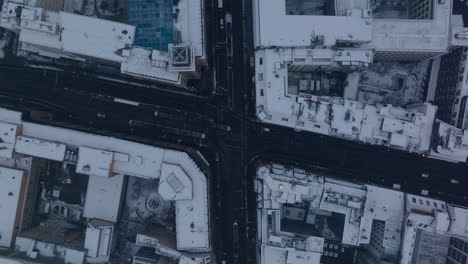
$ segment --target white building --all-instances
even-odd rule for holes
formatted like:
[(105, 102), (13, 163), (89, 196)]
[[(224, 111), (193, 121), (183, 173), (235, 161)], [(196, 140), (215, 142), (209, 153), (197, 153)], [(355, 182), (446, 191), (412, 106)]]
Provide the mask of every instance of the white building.
[(204, 39), (203, 1), (180, 0), (173, 11), (177, 13), (177, 17), (174, 21), (174, 29), (177, 33), (178, 39), (168, 46), (168, 52), (140, 47), (133, 45), (135, 40), (135, 27), (130, 25), (61, 11), (49, 10), (39, 7), (36, 1), (20, 1), (12, 0), (3, 2), (2, 12), (0, 18), (0, 26), (19, 33), (20, 50), (26, 54), (30, 53), (56, 59), (68, 59), (80, 61), (95, 61), (99, 63), (111, 64), (120, 69), (121, 73), (130, 75), (140, 78), (154, 80), (181, 86), (184, 86), (187, 79), (198, 78), (199, 66), (204, 63), (206, 57)]
[[(162, 199), (175, 203), (175, 227), (177, 231), (174, 235), (175, 246), (171, 251), (176, 252), (168, 257), (177, 263), (208, 263), (211, 255), (209, 210), (208, 199), (208, 185), (206, 176), (186, 153), (132, 142), (110, 137), (100, 136), (73, 130), (26, 122), (21, 119), (21, 113), (0, 108), (0, 128), (2, 132), (2, 150), (0, 154), (0, 184), (5, 196), (0, 203), (0, 214), (8, 216), (0, 219), (1, 247), (13, 248), (31, 258), (46, 257), (62, 258), (66, 263), (104, 263), (109, 260), (109, 255), (113, 247), (115, 225), (119, 222), (124, 188), (127, 177), (133, 177), (157, 180), (160, 187), (157, 191)], [(35, 206), (30, 204), (39, 191), (38, 174), (39, 170), (27, 169), (42, 160), (50, 160), (63, 164), (64, 169), (68, 168), (65, 164), (72, 164), (77, 177), (89, 176), (83, 205), (64, 201), (58, 198), (68, 194), (61, 189), (54, 186), (53, 191), (48, 191), (42, 186), (40, 214), (49, 215), (48, 221), (38, 226), (31, 225), (30, 214), (34, 214)], [(70, 224), (74, 221), (86, 221), (88, 227), (84, 230), (71, 229)], [(65, 175), (63, 182), (72, 181)], [(72, 221), (61, 221), (67, 219)]]
[(383, 145), (420, 153), (428, 153), (430, 146), (430, 140), (437, 107), (429, 104), (412, 105), (405, 109), (388, 105), (380, 106), (364, 105), (357, 101), (349, 100), (336, 97), (322, 96), (317, 96), (305, 93), (289, 93), (290, 90), (284, 80), (287, 76), (287, 66), (267, 62), (263, 65), (258, 65), (257, 70), (266, 69), (262, 78), (257, 80), (256, 102), (257, 108), (257, 116), (262, 122), (290, 127), (299, 130), (303, 130), (372, 144)]
[(468, 130), (464, 130), (440, 121), (439, 120), (436, 124), (434, 132), (434, 140), (430, 156), (436, 158), (451, 161), (466, 162), (468, 157)]
[(20, 225), (20, 220), (17, 216), (22, 214), (21, 209), (24, 200), (26, 183), (24, 183), (27, 176), (23, 175), (23, 171), (9, 168), (1, 168), (0, 171), (1, 179), (0, 177), (3, 198), (1, 200), (2, 215), (0, 233), (2, 234), (0, 238), (0, 247), (10, 247)]
[[(460, 41), (452, 40), (451, 23), (451, 16), (452, 6), (451, 1), (431, 1), (432, 7), (432, 16), (428, 19), (395, 19), (377, 18), (372, 14), (371, 1), (367, 0), (357, 1), (334, 0), (334, 10), (329, 14), (307, 14), (308, 9), (318, 9), (317, 6), (305, 4), (301, 7), (305, 10), (290, 10), (287, 0), (254, 0), (254, 25), (255, 45), (257, 49), (273, 50), (277, 48), (289, 48), (308, 51), (318, 49), (339, 50), (343, 48), (351, 55), (361, 51), (366, 51), (372, 63), (372, 53), (376, 60), (416, 61), (442, 54), (447, 52), (452, 44), (460, 46), (468, 44), (460, 38), (456, 38)], [(311, 54), (310, 57), (317, 62), (322, 61), (324, 66), (329, 61), (338, 62), (331, 56), (322, 57)]]
[[(452, 22), (452, 13), (451, 1), (419, 1), (411, 5), (412, 10), (408, 16), (419, 19), (391, 19), (374, 17), (370, 1), (334, 1), (332, 14), (315, 14), (328, 6), (317, 8), (318, 2), (314, 4), (306, 1), (301, 5), (294, 6), (295, 1), (277, 0), (254, 0), (254, 11), (256, 112), (257, 117), (261, 122), (293, 128), (298, 131), (307, 131), (371, 144), (387, 146), (421, 154), (425, 156), (433, 154), (433, 129), (436, 119), (437, 107), (427, 103), (406, 106), (405, 109), (388, 105), (369, 105), (356, 101), (359, 78), (350, 73), (344, 82), (353, 83), (345, 86), (342, 94), (326, 93), (334, 89), (330, 81), (325, 82), (327, 78), (313, 76), (319, 74), (334, 72), (347, 72), (359, 70), (376, 61), (416, 61), (447, 53), (452, 46), (466, 46), (466, 41), (463, 37), (464, 28), (458, 23)], [(436, 153), (437, 157), (454, 162), (465, 161), (468, 153), (458, 154), (458, 158)], [(454, 29), (458, 32), (456, 36), (452, 34)], [(430, 3), (431, 9), (426, 11)]]
[[(259, 248), (258, 263), (301, 263), (305, 259), (311, 264), (323, 262), (327, 258), (336, 258), (351, 264), (353, 259), (343, 259), (340, 251), (330, 251), (326, 244), (339, 244), (345, 248), (359, 246), (358, 263), (416, 263), (411, 261), (414, 254), (422, 254), (418, 244), (421, 240), (419, 232), (425, 232), (430, 236), (442, 236), (442, 240), (448, 241), (450, 237), (468, 238), (466, 229), (468, 209), (430, 198), (407, 194), (399, 191), (368, 185), (350, 183), (323, 176), (296, 168), (291, 168), (276, 164), (267, 164), (258, 166), (256, 183), (257, 201), (257, 242)], [(335, 227), (337, 222), (342, 221), (342, 226)], [(445, 261), (447, 250), (441, 254)], [(302, 256), (295, 262), (290, 259), (296, 259), (296, 255)], [(317, 230), (310, 233), (306, 230)]]

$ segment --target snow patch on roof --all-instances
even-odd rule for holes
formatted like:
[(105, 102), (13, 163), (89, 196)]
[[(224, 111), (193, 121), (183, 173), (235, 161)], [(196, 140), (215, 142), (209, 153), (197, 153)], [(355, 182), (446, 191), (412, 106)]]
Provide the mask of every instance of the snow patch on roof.
[(44, 158), (57, 161), (63, 161), (65, 154), (66, 149), (66, 145), (62, 143), (49, 141), (28, 137), (22, 136), (18, 136), (16, 139), (15, 150), (16, 152), (27, 155)]
[(169, 57), (167, 53), (163, 53), (160, 51), (152, 50), (136, 47), (135, 47), (130, 50), (124, 51), (125, 61), (122, 62), (121, 67), (121, 72), (124, 73), (142, 77), (151, 78), (164, 81), (168, 81), (180, 84), (181, 82), (181, 74), (178, 72), (169, 71), (168, 66), (169, 61)]
[(164, 149), (156, 147), (133, 142), (105, 136), (100, 136), (74, 130), (24, 122), (23, 125), (23, 135), (26, 136), (38, 138), (45, 140), (62, 142), (72, 146), (91, 146), (98, 149), (128, 154), (129, 158), (128, 162), (115, 160), (113, 166), (113, 172), (120, 173), (133, 176), (149, 178), (158, 178), (160, 174)]
[(16, 125), (5, 123), (0, 123), (0, 157), (8, 158), (12, 158), (14, 146), (16, 141), (16, 137), (19, 132), (20, 132), (20, 128)]
[(91, 148), (85, 147), (80, 146), (79, 149), (77, 166), (76, 167), (76, 172), (79, 173), (89, 175), (105, 177), (110, 177), (112, 172), (112, 168), (114, 156), (112, 152)]
[(64, 51), (114, 61), (120, 62), (126, 59), (120, 54), (125, 47), (134, 43), (135, 27), (130, 25), (99, 19), (98, 19), (64, 12), (60, 12), (61, 24), (60, 24), (62, 32), (61, 37)]
[(24, 198), (21, 195), (21, 187), (23, 179), (23, 171), (1, 167), (0, 168), (0, 207), (1, 211), (0, 224), (0, 247), (4, 247), (9, 248), (11, 244), (15, 230), (15, 224), (18, 210), (20, 210), (23, 208), (19, 208), (20, 200)]
[(86, 194), (86, 201), (83, 213), (84, 217), (95, 218), (111, 222), (116, 223), (118, 219), (125, 176), (121, 174), (110, 178), (106, 178), (92, 175), (89, 176), (88, 186)]
[(186, 153), (169, 150), (166, 150), (164, 157), (164, 162), (178, 164), (189, 176), (193, 186), (193, 200), (176, 200), (176, 219), (177, 241), (177, 250), (202, 251), (208, 251), (210, 247), (209, 241), (208, 198), (207, 188), (208, 189), (206, 177)]

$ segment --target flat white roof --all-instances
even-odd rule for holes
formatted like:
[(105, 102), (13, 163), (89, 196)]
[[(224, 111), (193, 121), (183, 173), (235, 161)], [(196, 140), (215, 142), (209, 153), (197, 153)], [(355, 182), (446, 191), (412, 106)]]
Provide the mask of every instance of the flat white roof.
[(17, 125), (5, 123), (0, 123), (0, 156), (6, 158), (11, 158), (12, 156), (15, 143), (17, 134), (19, 132), (18, 129)]
[(361, 123), (363, 119), (364, 114), (359, 103), (355, 101), (345, 100), (344, 105), (332, 105), (332, 110), (333, 118), (331, 122), (331, 128), (336, 129), (338, 133), (348, 135), (353, 135), (359, 133), (361, 129)]
[[(143, 78), (151, 79), (183, 86), (185, 80), (179, 72), (171, 72), (165, 67), (156, 66), (155, 60), (169, 60), (169, 54), (154, 50), (147, 50), (133, 45), (136, 30), (135, 26), (98, 18), (66, 12), (55, 12), (35, 7), (35, 1), (17, 3), (13, 1), (5, 1), (1, 18), (2, 26), (11, 29), (18, 29), (21, 43), (32, 45), (38, 50), (34, 51), (30, 46), (19, 46), (26, 51), (38, 53), (43, 56), (55, 58), (68, 58), (84, 60), (88, 57), (106, 60), (121, 63), (121, 72), (127, 74)], [(187, 43), (192, 47), (191, 54), (198, 59), (201, 59), (201, 64), (206, 59), (204, 21), (204, 0), (181, 0), (172, 8), (176, 15), (170, 18), (177, 36), (176, 43)], [(17, 20), (15, 10), (22, 8), (21, 18)], [(149, 59), (152, 55), (153, 60)]]
[(122, 55), (122, 50), (128, 45), (133, 44), (135, 33), (135, 27), (130, 25), (116, 22), (63, 12), (60, 12), (61, 28), (61, 37), (64, 51), (103, 59), (112, 61), (121, 62), (125, 59)]
[(22, 204), (22, 200), (21, 193), (23, 178), (23, 171), (2, 167), (0, 167), (0, 207), (1, 211), (0, 224), (0, 247), (5, 247), (9, 248), (11, 244), (15, 227), (16, 223), (17, 219), (17, 211), (23, 209), (18, 207)]
[(179, 0), (177, 6), (175, 6), (179, 11), (177, 18), (174, 22), (174, 28), (180, 31), (181, 43), (191, 43), (196, 57), (205, 57), (204, 34), (204, 26), (203, 3), (205, 1), (199, 0)]
[(468, 210), (465, 208), (463, 208), (452, 206), (449, 207), (450, 215), (452, 218), (452, 223), (450, 226), (449, 232), (455, 235), (468, 236)]
[(9, 123), (18, 125), (21, 124), (22, 124), (22, 114), (21, 112), (8, 109), (0, 107), (0, 120), (5, 123)]
[(412, 152), (426, 153), (430, 150), (431, 138), (437, 107), (427, 103), (415, 105), (408, 105), (406, 109), (389, 105), (379, 106), (364, 105), (357, 101), (343, 99), (339, 97), (319, 96), (294, 92), (288, 81), (290, 62), (294, 66), (294, 58), (296, 51), (301, 49), (279, 48), (277, 49), (265, 49), (256, 51), (256, 95), (257, 117), (263, 122), (321, 134), (365, 142), (378, 145), (389, 145)]
[(384, 118), (382, 125), (382, 131), (390, 132), (392, 133), (397, 132), (404, 135), (408, 136), (417, 137), (419, 134), (419, 127), (416, 126), (412, 123), (392, 118)]
[(378, 51), (395, 51), (432, 52), (444, 52), (448, 50), (451, 37), (450, 30), (451, 19), (452, 1), (433, 1), (433, 19), (428, 20), (404, 19), (373, 19), (373, 31), (372, 42), (368, 45), (373, 47)]
[[(143, 48), (138, 47), (134, 47), (127, 52), (126, 59), (122, 62), (121, 67), (121, 72), (139, 77), (151, 78), (168, 82), (179, 84), (181, 83), (181, 75), (179, 72), (175, 72), (169, 71), (168, 66), (163, 64), (167, 64), (169, 59), (169, 55), (164, 55), (159, 51), (155, 51)], [(155, 61), (159, 60), (159, 62)]]
[(287, 250), (283, 248), (275, 247), (262, 244), (261, 249), (261, 263), (264, 264), (286, 264), (287, 254)]
[(62, 142), (72, 146), (91, 146), (98, 149), (122, 153), (130, 155), (128, 161), (114, 160), (113, 167), (113, 172), (134, 176), (148, 178), (158, 178), (160, 174), (163, 155), (165, 150), (161, 148), (119, 139), (113, 137), (101, 136), (74, 130), (24, 122), (22, 131), (24, 136), (39, 138), (44, 140)]
[[(462, 22), (461, 20), (461, 24), (460, 26), (452, 26), (451, 31), (452, 35), (451, 42), (452, 45), (461, 46), (465, 46), (468, 44), (468, 40), (467, 39), (463, 37), (458, 37), (461, 36), (466, 35), (468, 32), (467, 28), (463, 27), (463, 20)], [(451, 16), (454, 17), (460, 17), (460, 19), (462, 20), (462, 16), (460, 15), (456, 15), (458, 16)]]
[(362, 48), (374, 49), (378, 52), (404, 51), (409, 52), (444, 52), (448, 50), (450, 41), (452, 37), (450, 31), (451, 1), (433, 1), (433, 19), (427, 20), (405, 19), (374, 19), (367, 13), (369, 6), (368, 0), (335, 1), (337, 16), (303, 15), (286, 15), (286, 0), (254, 0), (254, 31), (256, 47), (298, 47), (311, 46), (311, 37), (320, 35), (324, 35), (324, 46), (334, 46), (337, 40), (363, 43)]
[(95, 218), (115, 223), (117, 222), (120, 208), (123, 186), (125, 175), (121, 174), (110, 178), (105, 178), (103, 177), (90, 175), (89, 178), (84, 209), (83, 216), (90, 218)]
[[(13, 123), (22, 125), (22, 134), (26, 137), (32, 137), (46, 141), (57, 142), (76, 147), (80, 147), (80, 151), (91, 148), (113, 153), (113, 173), (146, 178), (157, 179), (161, 176), (161, 170), (163, 163), (175, 165), (185, 172), (192, 185), (192, 199), (176, 200), (176, 217), (177, 245), (178, 249), (196, 252), (208, 252), (210, 247), (209, 205), (208, 200), (208, 182), (204, 174), (187, 153), (132, 142), (111, 137), (101, 136), (73, 130), (25, 122), (21, 121), (21, 115), (0, 107), (0, 121), (8, 120)], [(108, 221), (115, 221), (117, 206), (120, 200), (122, 175), (109, 178), (98, 176), (90, 176), (87, 195), (85, 213), (87, 217), (102, 219)]]
[(321, 254), (322, 253), (301, 251), (290, 249), (289, 251), (288, 249), (287, 260), (287, 264), (319, 264), (321, 259)]
[(20, 32), (19, 37), (19, 41), (24, 42), (30, 44), (38, 45), (44, 47), (52, 48), (57, 49), (62, 49), (62, 43), (60, 40), (60, 35), (56, 34), (46, 33), (48, 32), (39, 31), (28, 29), (22, 29)]
[(324, 45), (335, 45), (337, 40), (366, 42), (372, 40), (372, 22), (371, 18), (363, 18), (363, 12), (360, 10), (351, 10), (349, 16), (323, 16), (289, 15), (286, 14), (286, 5), (285, 0), (254, 0), (254, 24), (255, 46), (260, 47), (302, 47), (311, 45), (311, 40), (313, 35), (317, 36), (324, 35)]
[(447, 207), (446, 202), (440, 200), (434, 199), (428, 197), (418, 196), (410, 194), (406, 194), (407, 202), (406, 211), (410, 212), (413, 210), (432, 214), (435, 211), (447, 211)]
[[(447, 12), (445, 18), (437, 20), (430, 20), (426, 21), (418, 20), (392, 20), (378, 19), (374, 20), (373, 40), (369, 47), (375, 47), (376, 51), (401, 51), (424, 52), (445, 52), (448, 50), (450, 37), (449, 34), (449, 13)], [(446, 1), (447, 3), (452, 1)]]
[(321, 257), (321, 253), (314, 252), (298, 251), (292, 248), (283, 248), (261, 244), (261, 263), (264, 264), (320, 264)]
[(29, 137), (22, 136), (18, 136), (16, 139), (15, 150), (16, 152), (27, 155), (59, 161), (63, 161), (65, 154), (66, 149), (66, 145), (62, 143), (57, 142), (53, 142)]
[(161, 175), (159, 181), (158, 193), (166, 200), (191, 200), (193, 195), (192, 190), (192, 182), (188, 176), (180, 166), (173, 164), (163, 163)]
[(366, 185), (367, 190), (366, 197), (366, 202), (360, 228), (361, 229), (360, 240), (361, 245), (370, 243), (373, 219), (388, 222), (399, 223), (403, 223), (405, 204), (405, 195), (403, 192), (370, 185)]
[(92, 175), (96, 176), (107, 177), (111, 176), (114, 156), (113, 152), (97, 149), (79, 146), (77, 166), (76, 167), (76, 172), (81, 174)]
[(177, 242), (177, 250), (202, 251), (208, 251), (210, 247), (209, 238), (209, 223), (208, 216), (209, 212), (208, 197), (208, 189), (206, 177), (189, 157), (186, 153), (178, 152), (179, 151), (166, 150), (163, 162), (177, 164), (189, 175), (193, 188), (193, 199), (189, 200), (176, 200), (176, 220)]
[[(323, 192), (317, 192), (322, 198), (320, 209), (346, 214), (343, 238), (343, 243), (347, 243), (345, 237), (351, 238), (351, 234), (360, 236), (359, 240), (355, 245), (371, 244), (371, 232), (381, 232), (372, 227), (373, 220), (384, 221), (384, 233), (379, 235), (383, 237), (382, 244), (386, 253), (390, 255), (402, 255), (404, 259), (409, 257), (414, 248), (415, 235), (419, 227), (428, 232), (433, 232), (448, 236), (468, 237), (468, 209), (460, 207), (449, 205), (442, 201), (426, 197), (408, 194), (401, 191), (369, 185), (361, 185), (316, 175), (312, 172), (300, 172), (296, 175), (295, 171), (303, 171), (299, 168), (286, 167), (276, 164), (264, 165), (257, 167), (257, 177), (264, 183), (258, 182), (257, 191), (259, 199), (270, 200), (280, 196), (276, 191), (266, 186), (272, 186), (271, 181), (277, 180), (281, 179), (288, 184), (290, 182), (310, 184), (314, 182), (325, 185)], [(268, 216), (273, 215), (278, 218), (281, 212), (265, 205), (267, 201), (258, 205), (259, 227), (262, 231), (258, 239), (262, 241), (261, 250), (261, 263), (269, 264), (288, 263), (289, 256), (294, 256), (288, 248), (277, 247), (272, 245), (279, 243), (284, 247), (284, 239), (292, 234), (275, 233), (280, 224), (268, 228)], [(308, 193), (303, 197), (309, 202), (313, 197), (310, 188)], [(356, 208), (355, 212), (351, 212), (350, 208)], [(361, 201), (365, 205), (358, 205)], [(407, 224), (412, 221), (412, 225)], [(355, 226), (356, 222), (359, 226)]]
[[(320, 205), (320, 209), (327, 210), (333, 212), (340, 213), (345, 215), (344, 228), (343, 232), (342, 243), (353, 245), (358, 245), (360, 236), (360, 229), (361, 217), (356, 217), (356, 211), (360, 211), (364, 204), (364, 199), (366, 191), (359, 189), (337, 184), (333, 183), (326, 182), (324, 188), (324, 192), (322, 197), (322, 201)], [(328, 201), (328, 197), (329, 193), (336, 195), (349, 196), (361, 199), (357, 201), (350, 200), (346, 202), (346, 200), (341, 198), (336, 198), (343, 201), (339, 203), (336, 201), (334, 202)]]

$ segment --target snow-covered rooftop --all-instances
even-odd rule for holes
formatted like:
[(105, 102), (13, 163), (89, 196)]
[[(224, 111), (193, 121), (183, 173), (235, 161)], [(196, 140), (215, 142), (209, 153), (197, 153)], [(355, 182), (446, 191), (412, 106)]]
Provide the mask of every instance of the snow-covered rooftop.
[(367, 45), (376, 49), (376, 51), (400, 51), (423, 52), (445, 52), (448, 50), (451, 37), (450, 32), (451, 13), (452, 7), (452, 1), (433, 1), (433, 19), (422, 20), (412, 19), (373, 19), (373, 25), (372, 42)]
[(273, 209), (279, 209), (279, 204), (285, 204), (302, 203), (305, 199), (310, 202), (310, 208), (320, 209), (325, 211), (339, 213), (345, 216), (342, 241), (343, 244), (359, 245), (361, 215), (361, 211), (364, 206), (366, 194), (364, 186), (358, 185), (354, 185), (330, 179), (319, 179), (313, 177), (309, 179), (306, 175), (302, 180), (293, 175), (289, 175), (287, 172), (279, 173), (267, 172), (269, 168), (265, 167), (262, 171), (265, 172), (260, 176), (263, 181), (263, 196), (264, 208)]
[(0, 247), (4, 247), (9, 248), (12, 241), (14, 239), (15, 227), (19, 227), (19, 223), (17, 218), (19, 210), (22, 210), (21, 206), (24, 198), (24, 188), (25, 183), (23, 177), (23, 171), (19, 170), (2, 167), (0, 167), (0, 214), (2, 215), (0, 218)]
[[(344, 223), (342, 243), (365, 247), (371, 243), (371, 232), (382, 232), (373, 228), (373, 221), (381, 221), (384, 225), (383, 233), (377, 235), (383, 237), (381, 243), (385, 253), (396, 257), (401, 256), (403, 263), (407, 263), (417, 246), (415, 242), (415, 236), (419, 229), (432, 234), (438, 234), (468, 238), (468, 209), (454, 205), (448, 205), (443, 201), (423, 196), (414, 195), (395, 190), (369, 185), (362, 185), (322, 176), (297, 168), (283, 166), (279, 164), (263, 164), (257, 170), (257, 181), (258, 238), (261, 243), (261, 263), (285, 263), (291, 251), (297, 249), (298, 242), (291, 242), (289, 238), (294, 237), (295, 233), (281, 229), (278, 222), (282, 220), (280, 206), (273, 206), (273, 199), (280, 203), (290, 203), (283, 197), (301, 197), (297, 204), (305, 201), (310, 202), (309, 210), (314, 208), (316, 197), (320, 197), (320, 210), (342, 213), (346, 216)], [(323, 251), (317, 250), (311, 250), (318, 254)], [(288, 245), (295, 245), (297, 248), (289, 248)], [(308, 221), (298, 218), (297, 221)]]
[(125, 60), (121, 54), (123, 49), (128, 45), (133, 44), (135, 32), (135, 27), (130, 25), (115, 22), (107, 20), (98, 19), (64, 12), (60, 12), (61, 40), (63, 44), (63, 50), (69, 52), (112, 61), (120, 62)]
[(467, 46), (468, 40), (467, 38), (468, 34), (468, 29), (464, 27), (463, 26), (463, 21), (461, 26), (452, 26), (451, 32), (452, 36), (451, 40), (451, 44), (457, 46)]
[(110, 177), (112, 172), (112, 167), (114, 159), (114, 155), (113, 152), (86, 147), (79, 146), (78, 160), (77, 165), (76, 172), (83, 174), (97, 176), (106, 177)]
[(450, 32), (451, 1), (433, 1), (433, 19), (428, 20), (404, 19), (373, 19), (369, 5), (369, 1), (365, 0), (355, 1), (335, 1), (336, 16), (318, 15), (295, 15), (287, 14), (285, 0), (254, 0), (254, 22), (255, 46), (264, 48), (273, 47), (313, 47), (312, 42), (316, 36), (323, 36), (323, 45), (330, 47), (334, 46), (338, 42), (361, 43), (363, 48), (388, 52), (392, 51), (421, 52), (443, 52), (447, 51), (451, 37)]
[[(20, 113), (0, 108), (0, 124), (4, 124), (4, 127), (21, 126), (21, 132), (16, 138), (19, 150), (26, 154), (48, 159), (63, 161), (64, 157), (63, 151), (68, 147), (79, 148), (79, 157), (77, 172), (91, 175), (85, 212), (87, 216), (115, 222), (120, 204), (120, 197), (123, 179), (125, 175), (154, 179), (159, 179), (164, 172), (163, 181), (174, 187), (171, 199), (176, 200), (176, 216), (177, 246), (179, 250), (206, 252), (210, 251), (210, 242), (209, 235), (210, 231), (209, 220), (208, 187), (207, 179), (202, 171), (186, 153), (104, 136), (97, 135), (73, 130), (31, 123), (22, 121)], [(106, 176), (120, 174), (110, 178)]]
[(431, 156), (436, 158), (454, 162), (465, 162), (468, 157), (468, 141), (466, 140), (468, 137), (468, 130), (463, 130), (438, 120), (436, 123), (436, 129), (434, 132), (438, 138), (437, 145), (433, 146), (431, 152)]
[(0, 157), (8, 158), (12, 158), (14, 148), (15, 144), (15, 141), (17, 134), (21, 128), (18, 128), (18, 126), (11, 124), (5, 123), (1, 123), (0, 126)]
[(168, 53), (160, 50), (145, 49), (134, 45), (135, 32), (136, 30), (134, 26), (98, 18), (64, 12), (57, 12), (36, 7), (34, 1), (16, 2), (13, 0), (4, 2), (3, 9), (0, 18), (0, 26), (19, 32), (20, 46), (23, 52), (30, 52), (55, 59), (64, 58), (69, 58), (81, 61), (92, 58), (120, 63), (121, 72), (141, 78), (150, 79), (182, 86), (186, 85), (181, 71), (197, 71), (196, 62), (203, 63), (206, 57), (205, 48), (203, 0), (181, 0), (170, 10), (165, 10), (173, 16), (169, 22), (174, 23), (174, 35), (173, 43), (177, 44), (182, 43), (187, 46), (191, 47), (189, 54), (191, 59), (189, 67), (176, 67), (168, 68), (168, 63), (170, 58)]
[(468, 209), (466, 208), (457, 207), (450, 204), (448, 209), (450, 213), (450, 215), (452, 219), (449, 231), (452, 234), (458, 236), (468, 237)]
[(200, 0), (180, 0), (175, 8), (179, 10), (178, 13), (177, 18), (174, 22), (174, 28), (180, 32), (180, 43), (189, 43), (192, 45), (195, 56), (202, 59), (205, 58), (204, 28), (204, 24), (203, 5), (204, 1)]
[(209, 237), (208, 200), (208, 188), (205, 176), (187, 154), (166, 149), (164, 157), (164, 162), (170, 164), (178, 164), (189, 176), (192, 183), (193, 198), (190, 200), (176, 200), (176, 219), (177, 241), (177, 250), (208, 251), (210, 247)]
[(142, 48), (138, 47), (135, 47), (130, 50), (124, 51), (125, 61), (122, 62), (121, 67), (121, 72), (139, 77), (152, 78), (163, 81), (166, 81), (179, 84), (182, 83), (182, 75), (178, 72), (169, 71), (168, 67), (169, 61), (169, 57), (167, 53), (163, 54), (159, 51)]
[(317, 36), (324, 36), (324, 45), (329, 46), (335, 45), (337, 41), (352, 42), (370, 42), (372, 39), (372, 20), (369, 14), (363, 10), (351, 10), (347, 12), (347, 16), (318, 16), (296, 15), (288, 15), (286, 11), (286, 5), (285, 0), (254, 0), (254, 25), (255, 47), (306, 47), (311, 46), (313, 39)]
[(36, 124), (27, 122), (23, 122), (23, 135), (53, 142), (61, 142), (68, 145), (75, 146), (92, 146), (93, 148), (111, 152), (124, 154), (127, 158), (118, 160), (114, 158), (113, 169), (113, 173), (120, 173), (133, 176), (149, 178), (159, 178), (164, 151), (164, 149), (110, 137), (100, 136), (74, 130), (49, 126)]
[(181, 167), (177, 165), (167, 163), (163, 163), (161, 175), (159, 181), (158, 193), (166, 200), (188, 200), (192, 199), (192, 183), (189, 177)]
[(16, 137), (16, 142), (14, 147), (16, 152), (19, 153), (32, 156), (44, 158), (57, 161), (63, 161), (64, 157), (65, 157), (66, 145), (62, 143), (56, 142), (47, 141), (39, 139), (29, 137), (21, 136)]
[[(4, 7), (11, 11), (2, 12), (2, 22), (0, 26), (13, 29), (20, 28), (19, 40), (22, 42), (61, 51), (65, 53), (69, 53), (118, 62), (123, 61), (122, 50), (129, 45), (133, 44), (135, 32), (134, 26), (106, 20), (69, 13), (48, 11), (44, 9), (8, 1), (5, 1)], [(15, 18), (19, 14), (21, 19)]]
[(115, 223), (118, 221), (119, 212), (121, 204), (122, 192), (124, 184), (125, 176), (121, 174), (119, 175), (108, 178), (92, 175), (89, 176), (88, 186), (86, 194), (86, 200), (83, 213), (84, 217), (99, 219)]
[(261, 250), (261, 263), (264, 264), (320, 264), (321, 254), (313, 252), (299, 251), (292, 248), (283, 248), (266, 245), (262, 245)]
[(337, 97), (321, 96), (289, 92), (290, 86), (286, 81), (290, 73), (289, 68), (297, 65), (294, 60), (297, 53), (294, 49), (275, 49), (259, 50), (256, 54), (256, 94), (257, 116), (263, 122), (290, 127), (298, 130), (302, 130), (354, 140), (393, 147), (410, 151), (425, 153), (430, 150), (431, 136), (437, 107), (429, 104), (407, 105), (407, 109), (385, 105), (364, 105), (357, 101), (344, 99)]
[(367, 191), (333, 183), (326, 182), (324, 186), (324, 191), (321, 204), (320, 209), (343, 214), (345, 215), (344, 227), (342, 243), (352, 245), (358, 245), (359, 243), (361, 218), (358, 212), (359, 212), (364, 205), (363, 203)]
[(62, 43), (60, 39), (60, 35), (39, 31), (27, 29), (22, 29), (19, 35), (19, 41), (30, 44), (41, 46), (49, 47), (55, 49), (62, 49)]
[[(372, 226), (373, 220), (379, 220), (387, 222), (391, 222), (398, 226), (400, 230), (403, 223), (403, 214), (405, 206), (405, 196), (402, 192), (370, 185), (366, 185), (367, 193), (366, 202), (361, 224), (361, 231), (360, 244), (366, 244), (370, 242)], [(401, 238), (398, 235), (396, 239)]]

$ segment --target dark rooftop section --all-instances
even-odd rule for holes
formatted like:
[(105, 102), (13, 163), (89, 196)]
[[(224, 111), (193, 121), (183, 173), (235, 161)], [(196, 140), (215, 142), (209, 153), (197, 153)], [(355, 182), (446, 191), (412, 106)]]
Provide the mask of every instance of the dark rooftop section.
[(134, 44), (139, 46), (164, 51), (168, 51), (168, 44), (173, 42), (173, 0), (128, 0), (128, 23), (132, 25), (136, 26), (136, 32)]
[(468, 25), (468, 5), (466, 1), (455, 0), (454, 2), (453, 0), (453, 14), (460, 15), (462, 15), (463, 19), (464, 27), (467, 27)]
[(287, 15), (313, 15), (317, 16), (318, 15), (331, 16), (335, 15), (334, 1), (320, 0), (286, 0), (286, 11)]

